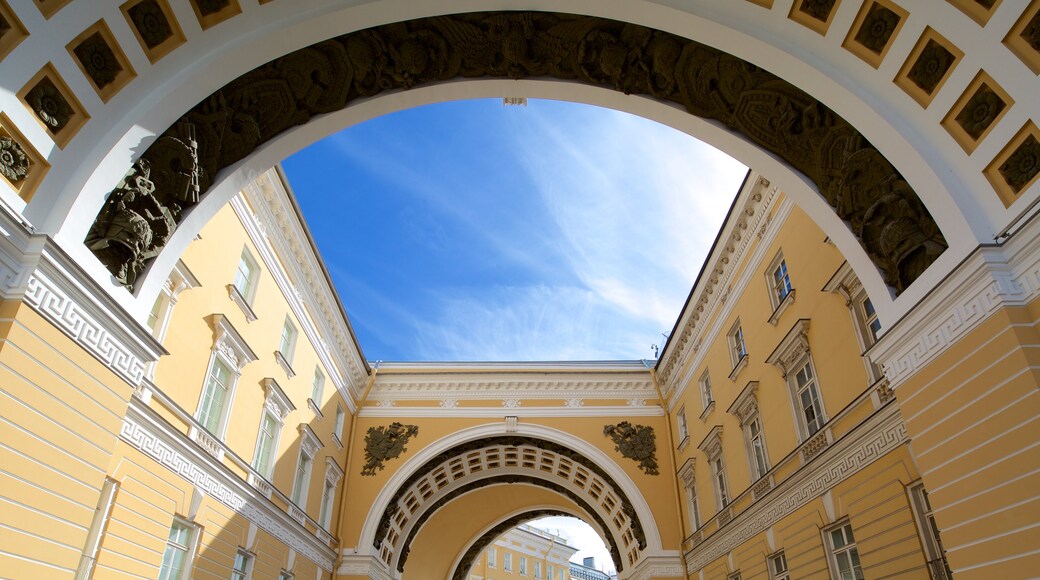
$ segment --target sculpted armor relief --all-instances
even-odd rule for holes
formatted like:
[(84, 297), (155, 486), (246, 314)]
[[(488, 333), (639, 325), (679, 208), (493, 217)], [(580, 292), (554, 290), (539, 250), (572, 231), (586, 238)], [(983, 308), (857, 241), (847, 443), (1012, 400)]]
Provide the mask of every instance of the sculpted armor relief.
[[(812, 180), (827, 201), (852, 230), (889, 285), (899, 293), (923, 272), (948, 245), (920, 199), (893, 165), (851, 125), (819, 101), (788, 82), (752, 64), (686, 38), (636, 25), (592, 17), (540, 12), (490, 12), (434, 17), (380, 26), (340, 36), (285, 55), (235, 79), (191, 109), (143, 154), (151, 166), (155, 191), (149, 194), (164, 210), (153, 210), (179, 223), (181, 211), (206, 191), (218, 172), (245, 157), (267, 140), (318, 115), (342, 109), (356, 98), (459, 78), (525, 78), (550, 77), (587, 83), (677, 103), (693, 115), (715, 120), (779, 157)], [(120, 238), (107, 237), (114, 218), (127, 219), (106, 203), (87, 243), (120, 281), (131, 288), (137, 275), (170, 238), (166, 231), (118, 226)], [(189, 148), (178, 148), (185, 126), (194, 130), (198, 163), (184, 163)], [(111, 196), (126, 195), (126, 179)], [(198, 186), (186, 195), (182, 185), (186, 180)], [(136, 165), (126, 177), (131, 180), (142, 171)], [(120, 252), (107, 251), (115, 242), (123, 246)]]

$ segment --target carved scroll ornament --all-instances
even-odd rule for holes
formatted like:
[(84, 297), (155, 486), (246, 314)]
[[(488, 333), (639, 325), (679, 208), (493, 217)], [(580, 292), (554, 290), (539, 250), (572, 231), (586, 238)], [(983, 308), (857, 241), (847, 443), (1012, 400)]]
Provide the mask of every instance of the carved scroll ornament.
[[(197, 132), (198, 166), (192, 169), (201, 193), (207, 190), (218, 172), (251, 154), (259, 146), (287, 129), (309, 122), (312, 117), (342, 109), (355, 99), (460, 78), (555, 78), (591, 84), (680, 104), (691, 114), (717, 121), (783, 160), (815, 182), (820, 193), (849, 226), (890, 286), (900, 293), (948, 247), (935, 222), (906, 180), (862, 134), (822, 103), (785, 80), (729, 54), (685, 38), (641, 26), (594, 17), (540, 12), (490, 12), (433, 17), (379, 26), (330, 39), (282, 56), (237, 78), (192, 108), (143, 155), (148, 159), (164, 139), (175, 138), (186, 124)], [(127, 261), (151, 259), (140, 254), (97, 253), (113, 274), (140, 271), (141, 267)], [(164, 204), (180, 196), (156, 182), (155, 199)], [(189, 167), (152, 163), (152, 173), (185, 172)], [(94, 230), (109, 230), (110, 212), (103, 208)], [(168, 212), (179, 222), (179, 211)]]

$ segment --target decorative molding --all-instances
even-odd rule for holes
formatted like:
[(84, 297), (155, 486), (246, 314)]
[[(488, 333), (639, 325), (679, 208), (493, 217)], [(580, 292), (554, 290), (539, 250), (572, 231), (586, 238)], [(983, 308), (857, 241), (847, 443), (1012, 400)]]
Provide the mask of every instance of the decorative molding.
[(512, 398), (510, 399), (506, 399), (502, 401), (502, 407), (509, 409), (516, 409), (520, 407), (522, 403), (519, 399)]
[(698, 446), (698, 449), (705, 453), (709, 460), (710, 460), (722, 454), (722, 438), (723, 426), (715, 424)]
[(619, 452), (623, 457), (637, 461), (642, 472), (647, 475), (659, 475), (659, 470), (656, 455), (656, 441), (653, 427), (641, 425), (634, 425), (627, 421), (623, 421), (615, 425), (606, 425), (603, 430), (604, 435), (609, 436), (615, 445), (615, 451)]
[(405, 425), (398, 422), (394, 422), (387, 426), (369, 427), (365, 437), (365, 458), (366, 462), (361, 471), (362, 476), (375, 476), (377, 469), (381, 471), (385, 468), (384, 462), (398, 457), (407, 451), (406, 445), (411, 438), (419, 434), (419, 427), (415, 425)]
[(877, 411), (852, 431), (823, 451), (814, 463), (804, 468), (779, 484), (770, 493), (772, 500), (755, 503), (741, 513), (735, 515), (729, 525), (706, 538), (684, 556), (689, 573), (695, 573), (749, 539), (763, 532), (777, 522), (826, 492), (894, 449), (908, 441), (906, 431), (897, 405), (888, 405)]
[(757, 396), (758, 381), (749, 381), (727, 410), (727, 412), (737, 417), (741, 425), (745, 424), (751, 416), (759, 410)]
[(571, 398), (564, 401), (564, 406), (570, 408), (579, 408), (584, 405), (584, 401), (579, 398)]
[(252, 322), (258, 319), (257, 316), (246, 299), (234, 284), (229, 283), (226, 287), (228, 291), (229, 297), (241, 310), (247, 322)]
[(560, 417), (657, 417), (664, 416), (664, 410), (659, 406), (631, 407), (626, 405), (608, 406), (584, 406), (576, 408), (560, 406), (500, 407), (481, 406), (448, 408), (437, 406), (396, 406), (393, 401), (380, 401), (377, 407), (365, 406), (357, 416), (373, 418), (479, 418), (500, 419), (507, 415), (529, 418)]
[(745, 353), (736, 363), (733, 368), (730, 372), (728, 376), (729, 380), (735, 382), (739, 376), (742, 370), (743, 370), (748, 366), (749, 360), (749, 355)]
[(296, 374), (289, 361), (281, 351), (276, 350), (274, 353), (275, 359), (277, 363), (283, 370), (286, 374), (289, 379), (295, 378)]
[(777, 306), (768, 320), (769, 324), (773, 326), (777, 325), (780, 317), (785, 310), (795, 301), (796, 289), (790, 289), (782, 301)]
[(267, 377), (261, 380), (261, 385), (265, 394), (265, 408), (269, 409), (280, 421), (284, 421), (290, 412), (296, 409), (292, 402), (279, 385), (275, 379)]
[(440, 408), (457, 408), (459, 403), (458, 399), (452, 398), (442, 399), (439, 403)]
[(788, 374), (798, 362), (802, 360), (809, 352), (808, 332), (810, 323), (810, 319), (798, 319), (771, 354), (765, 361), (778, 367), (783, 377), (786, 378)]
[(175, 430), (149, 409), (134, 399), (129, 408), (120, 432), (120, 438), (132, 447), (140, 451), (195, 486), (205, 494), (225, 505), (266, 531), (289, 547), (317, 564), (328, 573), (333, 570), (335, 552), (260, 494), (235, 476), (224, 466), (207, 455), (199, 453), (183, 434)]
[(309, 425), (305, 423), (300, 423), (297, 428), (301, 438), (301, 451), (313, 459), (316, 455), (325, 446), (317, 436)]
[(682, 556), (676, 551), (672, 551), (654, 555), (646, 554), (634, 566), (630, 573), (626, 576), (626, 580), (648, 580), (662, 578), (684, 578)]
[(342, 576), (365, 576), (371, 580), (395, 580), (386, 567), (377, 557), (371, 555), (357, 554), (348, 554), (344, 553), (342, 556), (342, 562), (337, 571), (337, 575)]
[(979, 247), (909, 313), (885, 332), (866, 354), (883, 367), (891, 389), (895, 390), (965, 336), (974, 330), (993, 313), (1004, 307), (1025, 306), (1040, 297), (1040, 220), (1030, 220), (1002, 246)]
[(212, 349), (223, 354), (235, 365), (238, 372), (242, 370), (246, 364), (258, 360), (258, 358), (248, 345), (245, 340), (224, 315), (219, 313), (214, 313), (207, 317), (207, 321), (209, 322), (214, 333), (214, 343)]
[(695, 472), (696, 458), (691, 457), (686, 460), (680, 468), (677, 474), (680, 480), (688, 487), (694, 485), (696, 470)]
[(344, 470), (338, 464), (333, 457), (326, 457), (326, 463), (325, 480), (334, 486), (337, 485), (344, 475)]
[(656, 399), (653, 383), (648, 371), (642, 364), (626, 364), (622, 370), (615, 370), (611, 363), (572, 370), (549, 367), (535, 363), (527, 366), (506, 369), (482, 368), (475, 372), (451, 372), (443, 373), (436, 367), (417, 368), (415, 372), (397, 373), (387, 368), (389, 364), (381, 368), (371, 391), (370, 400), (422, 400), (437, 401), (448, 399), (494, 401), (543, 399), (568, 400), (611, 399), (634, 400)]

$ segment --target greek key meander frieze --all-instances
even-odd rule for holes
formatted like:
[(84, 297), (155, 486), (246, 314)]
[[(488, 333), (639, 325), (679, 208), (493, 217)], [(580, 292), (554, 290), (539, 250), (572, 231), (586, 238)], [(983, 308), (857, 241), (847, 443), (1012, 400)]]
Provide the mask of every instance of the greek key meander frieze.
[(883, 415), (869, 427), (865, 425), (860, 428), (871, 430), (849, 447), (838, 451), (832, 457), (820, 458), (824, 461), (803, 480), (790, 489), (782, 483), (772, 493), (781, 490), (780, 495), (765, 501), (762, 508), (751, 507), (752, 513), (747, 512), (734, 516), (735, 527), (720, 530), (707, 538), (686, 554), (687, 569), (692, 572), (698, 571), (751, 538), (763, 532), (772, 525), (904, 443), (908, 439), (905, 426), (895, 406), (889, 406), (887, 411), (880, 411)]
[[(381, 26), (347, 34), (289, 53), (232, 81), (188, 111), (149, 147), (104, 204), (86, 242), (115, 277), (129, 287), (168, 241), (186, 209), (197, 203), (219, 172), (251, 154), (259, 146), (288, 129), (308, 122), (314, 116), (340, 110), (356, 99), (458, 78), (554, 78), (591, 84), (680, 104), (691, 114), (719, 122), (784, 160), (811, 180), (841, 219), (847, 223), (889, 285), (900, 293), (946, 249), (947, 243), (920, 199), (895, 167), (854, 127), (822, 103), (783, 79), (733, 56), (685, 38), (641, 26), (593, 17), (541, 12), (490, 12), (434, 17)], [(59, 124), (64, 117), (52, 94), (42, 85), (32, 92), (40, 118)], [(805, 1), (803, 7), (825, 6), (829, 3)], [(915, 70), (914, 81), (926, 82), (925, 75)]]
[(301, 537), (300, 533), (289, 528), (269, 515), (233, 490), (210, 472), (193, 462), (140, 424), (130, 418), (126, 418), (121, 428), (120, 436), (126, 443), (139, 450), (195, 486), (206, 494), (238, 513), (288, 546), (317, 564), (327, 572), (333, 571), (334, 559), (331, 552), (323, 553)]

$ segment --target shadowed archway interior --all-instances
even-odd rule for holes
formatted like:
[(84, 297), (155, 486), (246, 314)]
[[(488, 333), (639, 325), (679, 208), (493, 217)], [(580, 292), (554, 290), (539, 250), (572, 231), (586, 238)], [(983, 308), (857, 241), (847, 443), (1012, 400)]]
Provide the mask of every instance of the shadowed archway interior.
[(237, 78), (203, 100), (167, 129), (142, 155), (108, 197), (86, 239), (86, 244), (120, 282), (130, 288), (168, 241), (181, 220), (202, 197), (220, 171), (240, 161), (280, 133), (320, 115), (340, 110), (356, 99), (461, 78), (553, 78), (611, 88), (680, 105), (691, 114), (716, 122), (779, 158), (807, 177), (851, 230), (886, 281), (897, 293), (909, 286), (948, 246), (945, 239), (921, 200), (891, 162), (844, 118), (788, 81), (736, 57), (686, 38), (645, 27), (601, 18), (544, 12), (487, 12), (425, 18), (371, 28), (330, 39), (280, 57)]

